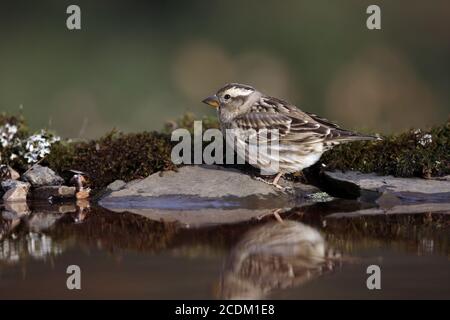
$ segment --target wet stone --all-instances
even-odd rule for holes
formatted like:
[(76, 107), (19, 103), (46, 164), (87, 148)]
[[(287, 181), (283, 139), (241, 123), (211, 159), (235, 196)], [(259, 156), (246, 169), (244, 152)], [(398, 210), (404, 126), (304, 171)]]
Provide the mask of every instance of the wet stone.
[(34, 165), (30, 170), (23, 174), (23, 180), (30, 183), (33, 187), (48, 186), (55, 186), (64, 184), (64, 179), (58, 175), (51, 169), (47, 167), (44, 167), (40, 165)]
[(354, 171), (341, 172), (340, 170), (334, 172), (324, 172), (325, 184), (334, 192), (341, 196), (354, 197), (358, 197), (362, 200), (371, 200), (375, 201), (381, 196), (385, 197), (379, 200), (389, 206), (398, 205), (400, 202), (404, 204), (421, 202), (428, 203), (450, 202), (450, 180), (413, 178), (402, 178), (390, 176), (382, 176), (374, 174), (365, 174)]
[(1, 184), (2, 189), (4, 193), (2, 199), (6, 202), (22, 201), (26, 201), (29, 188), (30, 188), (30, 184), (29, 183), (16, 180), (8, 179), (9, 180), (2, 181)]
[(132, 181), (126, 184), (117, 181), (108, 187), (109, 192), (100, 199), (99, 204), (108, 209), (121, 212), (126, 211), (144, 215), (155, 220), (162, 220), (177, 221), (191, 225), (229, 223), (248, 220), (266, 213), (274, 209), (299, 206), (307, 202), (315, 202), (307, 197), (321, 191), (315, 187), (283, 180), (281, 184), (288, 187), (284, 190), (280, 190), (271, 185), (256, 179), (238, 170), (215, 166), (199, 165), (200, 166), (182, 166), (177, 172), (173, 171), (154, 174), (144, 179)]

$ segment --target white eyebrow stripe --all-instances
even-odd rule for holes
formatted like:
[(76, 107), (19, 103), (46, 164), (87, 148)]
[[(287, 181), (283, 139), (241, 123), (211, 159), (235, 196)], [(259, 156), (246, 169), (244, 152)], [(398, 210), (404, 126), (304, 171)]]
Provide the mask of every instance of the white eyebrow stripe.
[(241, 96), (246, 96), (251, 94), (254, 90), (247, 89), (243, 88), (236, 87), (232, 87), (232, 88), (226, 90), (225, 93), (231, 95), (232, 97)]

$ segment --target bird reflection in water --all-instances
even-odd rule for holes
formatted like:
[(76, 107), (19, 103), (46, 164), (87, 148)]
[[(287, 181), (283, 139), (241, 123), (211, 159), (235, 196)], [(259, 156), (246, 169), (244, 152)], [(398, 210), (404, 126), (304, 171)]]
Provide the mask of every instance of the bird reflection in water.
[(269, 223), (251, 230), (243, 236), (241, 240), (232, 250), (226, 261), (218, 292), (219, 298), (224, 299), (260, 299), (266, 297), (275, 289), (284, 289), (304, 284), (332, 270), (340, 260), (338, 255), (331, 252), (322, 236), (316, 229), (296, 221), (285, 220), (281, 223), (277, 222)]

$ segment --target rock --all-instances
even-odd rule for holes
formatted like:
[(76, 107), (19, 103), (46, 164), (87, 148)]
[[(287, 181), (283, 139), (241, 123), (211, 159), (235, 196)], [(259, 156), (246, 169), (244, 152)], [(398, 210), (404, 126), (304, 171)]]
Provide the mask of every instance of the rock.
[(1, 186), (4, 192), (14, 188), (21, 187), (30, 187), (30, 184), (26, 182), (16, 180), (8, 179), (1, 182)]
[(218, 166), (209, 166), (203, 165), (199, 166), (185, 166), (180, 168), (177, 172), (171, 171), (153, 174), (145, 179), (133, 181), (124, 185), (119, 190), (119, 186), (123, 183), (115, 182), (111, 187), (117, 190), (110, 193), (109, 198), (115, 198), (128, 196), (155, 197), (171, 196), (175, 195), (179, 196), (203, 198), (211, 199), (232, 198), (242, 199), (248, 197), (257, 197), (261, 199), (287, 196), (289, 199), (303, 193), (309, 194), (321, 191), (312, 186), (299, 184), (291, 184), (292, 190), (281, 191), (266, 183), (257, 180), (246, 174), (234, 169), (229, 169)]
[(74, 187), (62, 186), (43, 186), (41, 187), (35, 188), (32, 193), (32, 197), (35, 199), (39, 199), (60, 198), (74, 198), (75, 196), (75, 192), (76, 188)]
[(13, 188), (4, 193), (3, 198), (2, 196), (3, 201), (8, 202), (22, 201), (26, 201), (27, 195), (27, 190), (26, 190), (22, 188)]
[(30, 184), (29, 183), (16, 180), (8, 179), (9, 180), (2, 181), (1, 184), (2, 188), (5, 192), (2, 197), (3, 201), (7, 202), (20, 201), (26, 201), (29, 188), (30, 188)]
[(64, 179), (59, 176), (51, 169), (47, 167), (44, 167), (40, 165), (35, 165), (23, 175), (23, 180), (30, 183), (33, 187), (48, 186), (55, 186), (64, 184)]
[(315, 187), (297, 183), (286, 182), (292, 186), (289, 190), (281, 191), (270, 185), (255, 179), (235, 169), (230, 169), (217, 166), (199, 165), (201, 166), (185, 166), (176, 171), (156, 173), (144, 179), (130, 182), (124, 185), (120, 182), (116, 182), (108, 187), (111, 191), (99, 199), (99, 204), (107, 209), (115, 211), (126, 211), (141, 214), (152, 219), (161, 220), (178, 221), (189, 225), (228, 223), (247, 220), (268, 212), (272, 209), (283, 208), (290, 206), (301, 206), (301, 202), (305, 203), (307, 196), (320, 191)]
[(375, 202), (377, 203), (380, 208), (385, 209), (389, 209), (397, 205), (401, 205), (402, 204), (402, 200), (398, 197), (388, 192), (384, 192)]
[(0, 180), (5, 180), (9, 179), (16, 180), (20, 178), (20, 174), (12, 168), (9, 166), (5, 165), (1, 165), (0, 168)]
[(324, 172), (325, 182), (330, 193), (348, 197), (358, 197), (362, 200), (367, 201), (376, 201), (382, 194), (386, 199), (379, 200), (386, 202), (388, 193), (398, 199), (396, 200), (391, 196), (389, 202), (392, 202), (388, 206), (398, 205), (399, 201), (404, 204), (420, 202), (432, 203), (441, 202), (450, 202), (450, 181), (444, 180), (425, 179), (417, 178), (401, 178), (390, 176), (381, 176), (374, 174), (365, 174), (353, 171), (344, 172), (338, 171), (333, 172)]
[(117, 191), (123, 188), (126, 184), (127, 183), (122, 180), (116, 180), (110, 184), (105, 188), (109, 191)]

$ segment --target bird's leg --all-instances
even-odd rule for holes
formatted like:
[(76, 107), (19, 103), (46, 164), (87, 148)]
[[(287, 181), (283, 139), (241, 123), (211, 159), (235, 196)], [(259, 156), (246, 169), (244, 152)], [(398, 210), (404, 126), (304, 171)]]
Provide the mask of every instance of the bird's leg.
[(283, 174), (281, 171), (280, 173), (278, 173), (272, 181), (268, 181), (261, 177), (254, 177), (255, 180), (260, 181), (273, 186), (277, 188), (277, 189), (284, 190), (289, 189), (289, 187), (284, 187), (278, 184), (279, 179), (280, 179)]
[(266, 217), (266, 216), (273, 215), (276, 219), (278, 222), (282, 223), (284, 222), (280, 215), (278, 214), (283, 210), (280, 208), (268, 213), (266, 213), (261, 215), (256, 218), (258, 220), (260, 220)]
[(273, 181), (272, 182), (272, 183), (276, 188), (281, 189), (285, 189), (280, 185), (278, 183), (278, 182), (282, 176), (284, 174), (281, 172), (279, 172), (275, 177)]

